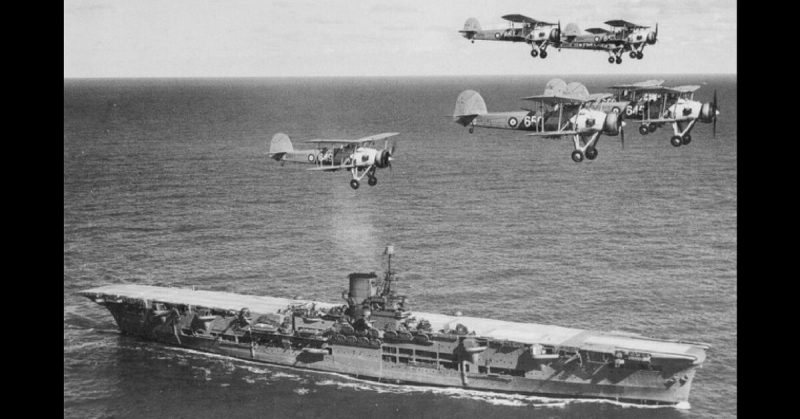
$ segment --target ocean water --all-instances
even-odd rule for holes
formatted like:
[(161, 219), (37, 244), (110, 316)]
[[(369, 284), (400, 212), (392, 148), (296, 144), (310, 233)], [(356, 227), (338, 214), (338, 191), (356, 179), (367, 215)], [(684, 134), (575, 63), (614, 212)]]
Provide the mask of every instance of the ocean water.
[[(422, 417), (736, 417), (737, 365), (737, 168), (736, 77), (709, 75), (575, 76), (564, 80), (584, 82), (592, 93), (613, 84), (659, 77), (671, 84), (702, 84), (695, 98), (708, 101), (717, 89), (721, 110), (715, 139), (710, 124), (696, 124), (691, 145), (673, 148), (669, 126), (643, 138), (629, 120), (624, 151), (618, 137), (601, 137), (598, 159), (577, 164), (570, 160), (571, 140), (535, 139), (513, 131), (478, 129), (472, 135), (450, 119), (457, 95), (466, 88), (480, 91), (490, 111), (515, 110), (527, 105), (518, 98), (542, 92), (549, 75), (502, 77), (143, 80), (64, 80), (64, 417)], [(112, 283), (166, 285), (337, 302), (350, 272), (383, 270), (382, 250), (387, 243), (395, 245), (394, 267), (414, 309), (603, 330), (618, 330), (709, 343), (708, 359), (694, 380), (689, 409), (641, 407), (609, 402), (548, 398), (372, 383), (342, 376), (253, 363), (164, 346), (121, 335), (107, 310), (74, 293), (82, 289)], [(379, 170), (377, 187), (349, 188), (349, 174), (308, 172), (303, 165), (280, 164), (266, 157), (268, 141), (279, 131), (296, 141), (315, 138), (355, 138), (387, 131), (399, 132), (392, 170)]]

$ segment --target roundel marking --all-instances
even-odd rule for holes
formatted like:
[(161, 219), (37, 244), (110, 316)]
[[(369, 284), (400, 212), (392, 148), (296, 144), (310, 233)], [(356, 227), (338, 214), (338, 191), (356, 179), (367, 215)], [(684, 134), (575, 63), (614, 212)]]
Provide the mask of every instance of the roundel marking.
[(595, 36), (594, 38), (595, 42), (599, 42), (600, 38), (599, 36)]
[(315, 156), (313, 154), (309, 154), (308, 157), (309, 162), (313, 162), (315, 160)]
[(512, 127), (516, 127), (518, 123), (518, 120), (514, 117), (510, 117), (507, 122), (508, 122), (508, 125)]

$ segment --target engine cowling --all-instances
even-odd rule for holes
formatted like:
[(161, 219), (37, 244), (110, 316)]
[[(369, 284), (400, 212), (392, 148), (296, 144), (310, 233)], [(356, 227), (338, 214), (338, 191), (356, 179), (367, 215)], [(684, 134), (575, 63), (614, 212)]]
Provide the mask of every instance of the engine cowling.
[(550, 32), (549, 37), (549, 41), (552, 42), (556, 43), (560, 42), (560, 32), (559, 28), (553, 28)]
[(384, 168), (388, 166), (390, 161), (389, 158), (391, 157), (391, 153), (387, 150), (382, 150), (376, 155), (375, 164), (378, 168)]
[(603, 132), (604, 134), (613, 136), (619, 134), (620, 129), (622, 121), (620, 114), (613, 112), (607, 114), (603, 126)]
[(715, 109), (713, 109), (713, 103), (707, 102), (702, 105), (700, 110), (698, 119), (702, 122), (712, 122), (716, 115)]
[(657, 36), (655, 32), (652, 31), (648, 33), (646, 39), (647, 44), (648, 44), (652, 45), (656, 43), (657, 39)]

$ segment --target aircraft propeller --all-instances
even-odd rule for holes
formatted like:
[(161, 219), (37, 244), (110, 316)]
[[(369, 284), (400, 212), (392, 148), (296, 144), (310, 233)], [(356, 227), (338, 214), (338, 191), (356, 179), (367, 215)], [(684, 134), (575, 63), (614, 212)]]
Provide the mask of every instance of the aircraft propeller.
[(624, 127), (626, 124), (622, 113), (620, 113), (620, 126), (619, 130), (621, 142), (621, 147), (624, 151)]
[(717, 103), (717, 90), (715, 89), (713, 98), (712, 111), (713, 124), (712, 127), (712, 135), (715, 139), (716, 135), (717, 113), (718, 112)]
[(560, 45), (561, 36), (562, 32), (561, 31), (560, 19), (559, 18), (558, 25), (558, 31), (559, 39), (559, 43)]
[(382, 166), (388, 167), (391, 171), (392, 167), (391, 162), (393, 159), (393, 155), (397, 145), (393, 143), (390, 148), (388, 140), (385, 141), (383, 150), (380, 154), (380, 162)]
[(648, 44), (654, 44), (657, 42), (658, 28), (658, 23), (656, 23), (655, 31), (648, 34), (647, 39), (646, 39)]

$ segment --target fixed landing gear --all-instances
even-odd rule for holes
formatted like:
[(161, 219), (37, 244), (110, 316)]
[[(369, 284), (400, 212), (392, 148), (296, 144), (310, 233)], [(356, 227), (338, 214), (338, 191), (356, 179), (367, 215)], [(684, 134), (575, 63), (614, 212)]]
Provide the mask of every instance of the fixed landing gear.
[(649, 133), (654, 133), (656, 130), (657, 129), (657, 125), (654, 123), (650, 123), (647, 127)]
[(644, 52), (640, 51), (636, 53), (636, 57), (634, 58), (641, 60), (643, 57), (643, 53)]
[(585, 154), (586, 158), (590, 160), (594, 160), (597, 157), (598, 153), (597, 149), (594, 147), (589, 147), (588, 149), (587, 147)]
[(543, 59), (547, 57), (547, 52), (545, 50), (541, 50), (543, 51), (540, 51), (540, 57)]
[(539, 54), (537, 49), (532, 49), (530, 53), (531, 56), (535, 58), (535, 56), (536, 58)]
[(638, 129), (639, 133), (642, 135), (647, 135), (649, 132), (648, 126), (644, 125), (640, 125)]
[(377, 183), (377, 178), (373, 176), (368, 178), (368, 182), (369, 186), (375, 186)]
[(631, 51), (629, 54), (629, 56), (632, 60), (633, 59), (637, 58), (637, 52), (635, 51)]
[(360, 185), (358, 180), (354, 179), (353, 178), (350, 182), (350, 185), (353, 190), (358, 189)]
[(608, 58), (608, 62), (612, 64), (616, 63), (615, 62), (615, 57), (611, 56), (609, 57)]
[(683, 142), (682, 137), (676, 135), (671, 137), (670, 142), (674, 147), (679, 147)]
[(622, 62), (622, 58), (619, 56), (617, 56), (615, 60), (615, 61), (617, 64), (621, 64)]
[(682, 138), (682, 143), (683, 145), (687, 145), (691, 142), (692, 138), (690, 134), (688, 133), (686, 134), (684, 134)]
[(470, 127), (468, 131), (471, 134), (475, 133), (474, 132), (474, 127)]
[(584, 158), (584, 154), (579, 150), (574, 150), (571, 155), (573, 161), (577, 163), (581, 162)]

